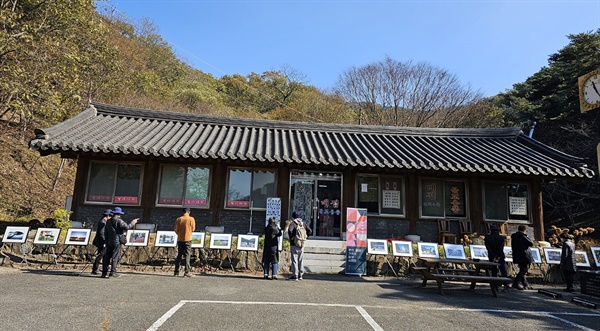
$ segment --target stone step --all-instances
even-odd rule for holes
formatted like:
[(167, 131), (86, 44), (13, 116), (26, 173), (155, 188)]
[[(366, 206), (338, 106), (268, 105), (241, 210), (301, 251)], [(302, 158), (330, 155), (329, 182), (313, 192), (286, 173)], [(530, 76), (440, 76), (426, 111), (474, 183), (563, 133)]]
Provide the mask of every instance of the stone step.
[(304, 268), (306, 273), (309, 274), (337, 274), (344, 273), (345, 269), (345, 267), (344, 266), (340, 267), (316, 266), (306, 266), (305, 264)]
[(324, 254), (306, 253), (305, 251), (304, 256), (304, 261), (311, 260), (321, 260), (340, 261), (345, 261), (345, 254)]
[(339, 248), (319, 247), (304, 247), (304, 251), (306, 255), (306, 253), (329, 254), (340, 255), (345, 255), (346, 251), (345, 248)]

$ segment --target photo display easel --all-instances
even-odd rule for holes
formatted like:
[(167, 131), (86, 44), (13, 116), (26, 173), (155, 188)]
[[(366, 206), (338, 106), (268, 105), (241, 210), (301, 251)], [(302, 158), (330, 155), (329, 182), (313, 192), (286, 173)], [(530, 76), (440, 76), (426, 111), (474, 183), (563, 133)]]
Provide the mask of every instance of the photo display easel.
[(383, 239), (367, 239), (367, 253), (371, 255), (379, 255), (383, 256), (386, 262), (392, 271), (395, 277), (399, 277), (391, 263), (387, 257), (389, 253), (387, 244), (387, 240)]
[(21, 265), (24, 261), (28, 268), (29, 267), (29, 263), (27, 259), (32, 250), (26, 243), (30, 227), (26, 226), (7, 226), (4, 233), (2, 240), (3, 245), (9, 242), (10, 246), (10, 252), (13, 253), (13, 244), (17, 243), (21, 245), (21, 251), (23, 255), (22, 259), (20, 263)]
[[(52, 258), (54, 263), (55, 268), (58, 268), (57, 255), (54, 248), (58, 241), (60, 235), (61, 229), (59, 228), (38, 228), (34, 238), (33, 245), (41, 245), (47, 250), (49, 246), (51, 253), (47, 253), (49, 254), (48, 259)], [(48, 270), (51, 265), (52, 267), (52, 261), (49, 261), (48, 266), (44, 269)]]
[[(159, 251), (165, 252), (166, 260), (165, 262), (168, 266), (169, 256), (169, 252), (170, 254), (169, 248), (177, 248), (177, 242), (178, 238), (177, 234), (173, 231), (157, 231), (155, 240), (154, 245), (155, 250), (149, 260), (150, 264), (154, 267), (154, 258)], [(148, 266), (147, 264), (142, 271), (146, 270)]]
[(127, 254), (131, 248), (136, 249), (142, 249), (148, 258), (150, 260), (150, 256), (147, 250), (149, 238), (150, 230), (139, 230), (135, 229), (133, 230), (127, 230), (126, 235), (125, 233), (126, 238), (126, 242), (124, 245), (125, 247), (122, 253), (122, 259), (124, 260), (127, 256)]
[[(218, 233), (211, 233), (210, 238), (210, 243), (209, 248), (212, 250), (224, 250), (231, 267), (232, 271), (235, 272), (232, 261), (230, 256), (232, 240), (232, 234)], [(221, 267), (221, 264), (218, 266)]]
[(237, 240), (237, 250), (239, 251), (246, 252), (246, 258), (250, 257), (250, 252), (252, 252), (262, 271), (262, 267), (263, 268), (257, 253), (258, 251), (258, 247), (259, 235), (254, 235), (246, 234), (248, 235), (239, 234)]

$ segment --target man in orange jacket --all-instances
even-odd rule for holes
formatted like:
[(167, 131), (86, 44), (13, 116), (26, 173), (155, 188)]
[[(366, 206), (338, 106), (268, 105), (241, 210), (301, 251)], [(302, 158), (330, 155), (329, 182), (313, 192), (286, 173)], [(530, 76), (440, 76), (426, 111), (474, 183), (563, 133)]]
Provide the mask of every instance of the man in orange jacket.
[(192, 234), (195, 230), (195, 219), (190, 216), (190, 209), (185, 207), (184, 213), (181, 217), (177, 218), (175, 225), (174, 230), (178, 237), (178, 252), (175, 264), (174, 276), (179, 276), (179, 271), (182, 258), (183, 257), (185, 261), (184, 277), (191, 277), (191, 268), (190, 264), (191, 246)]

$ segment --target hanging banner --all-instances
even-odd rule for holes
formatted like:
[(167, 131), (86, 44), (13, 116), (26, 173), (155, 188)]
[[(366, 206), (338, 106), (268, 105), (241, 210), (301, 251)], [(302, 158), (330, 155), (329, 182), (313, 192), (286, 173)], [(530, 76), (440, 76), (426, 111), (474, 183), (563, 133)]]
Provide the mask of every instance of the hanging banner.
[(350, 275), (366, 275), (366, 269), (367, 237), (367, 209), (349, 208), (347, 210), (346, 246), (346, 261), (345, 274)]
[[(267, 198), (266, 208), (266, 212), (265, 227), (268, 225), (268, 221), (271, 217), (275, 217), (278, 221), (278, 225), (281, 229), (281, 198)], [(278, 240), (278, 250), (281, 251), (283, 242), (283, 235)]]

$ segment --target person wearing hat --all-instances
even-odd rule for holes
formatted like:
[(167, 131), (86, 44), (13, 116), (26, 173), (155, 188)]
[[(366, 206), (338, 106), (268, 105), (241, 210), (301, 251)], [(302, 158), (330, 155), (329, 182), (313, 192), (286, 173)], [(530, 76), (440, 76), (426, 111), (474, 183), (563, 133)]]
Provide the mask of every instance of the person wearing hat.
[[(116, 271), (117, 264), (119, 263), (121, 250), (121, 244), (125, 243), (124, 237), (127, 230), (134, 228), (139, 219), (137, 218), (131, 221), (129, 224), (122, 220), (120, 216), (125, 214), (120, 207), (115, 207), (112, 211), (112, 218), (108, 220), (105, 228), (106, 250), (103, 259), (103, 263), (102, 278), (115, 277), (119, 277)], [(108, 268), (110, 263), (111, 265), (110, 274)]]
[(527, 236), (526, 231), (527, 227), (524, 225), (518, 225), (518, 231), (511, 235), (511, 245), (513, 256), (513, 263), (517, 264), (519, 268), (519, 271), (513, 281), (512, 287), (519, 290), (532, 289), (526, 278), (526, 274), (533, 259), (530, 249), (533, 245), (532, 240)]
[(572, 240), (573, 236), (567, 233), (569, 232), (563, 232), (560, 236), (564, 241), (562, 247), (560, 268), (562, 270), (566, 285), (567, 286), (565, 290), (567, 292), (574, 292), (573, 280), (577, 270), (575, 252), (575, 245)]
[[(507, 269), (504, 252), (505, 238), (499, 234), (499, 228), (494, 224), (490, 226), (490, 234), (485, 236), (484, 240), (485, 244), (488, 254), (489, 261), (495, 262), (499, 264), (499, 267), (493, 266), (491, 268), (492, 276), (497, 277), (499, 268), (502, 277), (508, 277)], [(508, 293), (510, 282), (505, 282), (503, 291)]]
[(298, 246), (295, 240), (298, 227), (303, 227), (306, 231), (307, 237), (311, 235), (312, 231), (309, 226), (305, 224), (301, 217), (301, 213), (298, 211), (294, 211), (292, 214), (292, 219), (289, 224), (288, 233), (290, 240), (292, 272), (292, 276), (288, 279), (293, 280), (302, 280), (304, 272), (303, 263), (303, 247)]
[(103, 212), (103, 216), (98, 223), (95, 236), (93, 241), (93, 245), (97, 247), (97, 254), (95, 258), (94, 262), (92, 266), (92, 274), (99, 274), (99, 267), (103, 257), (105, 253), (106, 242), (105, 233), (105, 227), (108, 221), (112, 216), (112, 209), (107, 209)]

